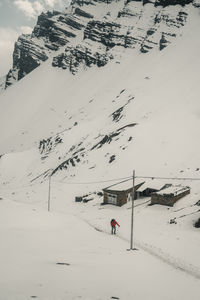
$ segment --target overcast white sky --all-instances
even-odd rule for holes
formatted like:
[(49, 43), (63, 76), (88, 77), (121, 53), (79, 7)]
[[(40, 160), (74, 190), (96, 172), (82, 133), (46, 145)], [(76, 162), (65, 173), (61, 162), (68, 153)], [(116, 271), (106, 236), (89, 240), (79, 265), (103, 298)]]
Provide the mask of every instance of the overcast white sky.
[(31, 33), (32, 29), (36, 23), (37, 17), (42, 11), (49, 10), (61, 10), (67, 6), (69, 2), (68, 0), (0, 0), (0, 77), (6, 74), (12, 65), (12, 56), (14, 44), (18, 37), (22, 33)]

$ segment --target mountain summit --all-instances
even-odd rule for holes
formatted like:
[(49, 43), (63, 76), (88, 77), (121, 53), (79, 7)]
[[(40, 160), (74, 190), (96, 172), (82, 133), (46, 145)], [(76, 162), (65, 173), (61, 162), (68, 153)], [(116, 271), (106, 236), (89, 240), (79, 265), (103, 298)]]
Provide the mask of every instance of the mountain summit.
[(7, 75), (5, 85), (6, 88), (21, 79), (49, 58), (52, 60), (52, 66), (70, 70), (75, 75), (80, 69), (89, 67), (93, 65), (101, 67), (119, 55), (119, 48), (123, 52), (126, 48), (143, 53), (147, 53), (155, 49), (162, 50), (174, 41), (178, 37), (182, 34), (182, 30), (187, 21), (190, 4), (198, 6), (197, 1), (187, 0), (144, 0), (140, 1), (136, 0), (82, 0), (73, 0), (68, 8), (61, 13), (57, 11), (42, 13), (38, 18), (37, 24), (33, 30), (32, 34), (25, 34), (21, 35), (15, 45), (13, 56), (13, 66)]

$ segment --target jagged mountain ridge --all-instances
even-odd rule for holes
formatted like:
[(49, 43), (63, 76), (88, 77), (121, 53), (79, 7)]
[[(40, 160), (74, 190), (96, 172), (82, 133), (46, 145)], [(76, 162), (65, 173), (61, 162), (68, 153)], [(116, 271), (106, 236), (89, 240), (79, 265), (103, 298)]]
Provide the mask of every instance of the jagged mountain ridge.
[(146, 1), (126, 1), (122, 0), (118, 1), (95, 1), (91, 0), (85, 1), (74, 0), (69, 7), (62, 13), (58, 11), (43, 13), (38, 17), (38, 21), (31, 35), (21, 35), (15, 45), (13, 56), (13, 67), (6, 76), (5, 88), (6, 88), (22, 78), (33, 70), (50, 57), (52, 60), (52, 66), (70, 70), (75, 75), (80, 68), (89, 67), (96, 64), (99, 67), (104, 66), (110, 60), (117, 56), (118, 51), (117, 47), (130, 48), (143, 53), (147, 53), (155, 48), (161, 50), (171, 43), (176, 37), (181, 35), (181, 29), (187, 21), (187, 4), (192, 3), (197, 6), (196, 1), (188, 0), (183, 1), (177, 0), (173, 1), (166, 0)]

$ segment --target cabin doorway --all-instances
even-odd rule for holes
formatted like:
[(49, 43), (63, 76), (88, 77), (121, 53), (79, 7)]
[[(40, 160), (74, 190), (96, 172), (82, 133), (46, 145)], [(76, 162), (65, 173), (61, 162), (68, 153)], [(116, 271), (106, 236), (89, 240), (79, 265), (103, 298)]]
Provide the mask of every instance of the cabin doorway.
[(117, 195), (111, 194), (109, 194), (111, 193), (107, 194), (107, 200), (108, 204), (112, 204), (117, 205)]

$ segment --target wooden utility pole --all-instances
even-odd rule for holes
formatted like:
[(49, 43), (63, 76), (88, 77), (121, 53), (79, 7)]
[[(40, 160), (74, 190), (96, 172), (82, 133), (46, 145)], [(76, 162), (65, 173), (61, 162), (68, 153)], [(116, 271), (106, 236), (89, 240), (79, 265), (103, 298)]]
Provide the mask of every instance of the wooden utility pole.
[(131, 233), (130, 246), (130, 250), (134, 250), (133, 245), (133, 227), (134, 211), (134, 203), (135, 187), (135, 170), (133, 170), (133, 181), (132, 196), (132, 202), (131, 217)]

